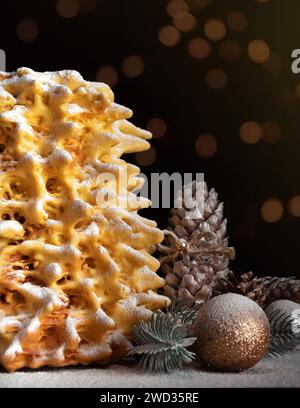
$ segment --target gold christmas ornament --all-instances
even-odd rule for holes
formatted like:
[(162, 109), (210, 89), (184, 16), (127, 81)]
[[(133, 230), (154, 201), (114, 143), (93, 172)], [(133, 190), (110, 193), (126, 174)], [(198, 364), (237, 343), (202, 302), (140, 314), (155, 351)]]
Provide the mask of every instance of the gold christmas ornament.
[[(126, 353), (129, 346), (131, 328), (141, 319), (148, 320), (154, 310), (164, 307), (169, 298), (157, 294), (156, 290), (164, 285), (164, 280), (155, 273), (160, 263), (149, 253), (163, 238), (163, 233), (156, 227), (156, 223), (138, 215), (137, 210), (150, 205), (148, 200), (138, 199), (134, 210), (129, 204), (136, 195), (132, 191), (142, 183), (138, 168), (121, 159), (122, 154), (143, 151), (149, 148), (150, 133), (138, 128), (127, 120), (132, 116), (132, 111), (115, 103), (112, 91), (106, 84), (85, 81), (77, 71), (68, 71), (37, 73), (26, 67), (11, 73), (0, 72), (0, 317), (0, 363), (10, 371), (26, 366), (34, 368), (46, 365), (62, 366), (95, 362), (108, 362)], [(127, 177), (122, 191), (115, 188), (124, 172)], [(108, 200), (97, 200), (106, 195)]]
[(237, 294), (230, 293), (218, 296), (205, 303), (200, 309), (193, 328), (194, 334), (197, 338), (197, 353), (200, 360), (205, 366), (215, 370), (236, 372), (248, 369), (258, 363), (267, 351), (269, 346), (270, 334), (269, 322), (263, 310), (253, 301), (246, 297)]

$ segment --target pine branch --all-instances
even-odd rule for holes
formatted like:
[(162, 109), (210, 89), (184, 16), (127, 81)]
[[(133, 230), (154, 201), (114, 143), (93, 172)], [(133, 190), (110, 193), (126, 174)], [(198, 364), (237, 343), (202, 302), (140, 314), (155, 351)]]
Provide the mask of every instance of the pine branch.
[(170, 303), (172, 304), (167, 308), (167, 313), (171, 315), (175, 320), (179, 320), (182, 324), (188, 325), (192, 325), (203, 302), (197, 303), (195, 301), (195, 303), (191, 305), (185, 304), (187, 303), (183, 300), (179, 300), (175, 302)]
[(271, 336), (270, 344), (268, 352), (266, 357), (278, 356), (282, 356), (289, 352), (294, 350), (298, 346), (300, 345), (300, 313), (281, 311), (283, 310), (276, 310), (269, 315), (269, 319)]
[(195, 354), (187, 349), (195, 342), (196, 338), (188, 337), (188, 328), (190, 324), (183, 323), (184, 318), (191, 322), (191, 311), (189, 316), (186, 309), (181, 317), (180, 311), (176, 309), (173, 316), (170, 312), (164, 313), (160, 312), (154, 313), (149, 321), (140, 321), (132, 330), (133, 339), (136, 346), (131, 349), (128, 354), (129, 356), (136, 355), (142, 356), (140, 360), (139, 364), (142, 369), (151, 371), (157, 373), (169, 373), (177, 369), (182, 368), (184, 364), (188, 364), (195, 358)]

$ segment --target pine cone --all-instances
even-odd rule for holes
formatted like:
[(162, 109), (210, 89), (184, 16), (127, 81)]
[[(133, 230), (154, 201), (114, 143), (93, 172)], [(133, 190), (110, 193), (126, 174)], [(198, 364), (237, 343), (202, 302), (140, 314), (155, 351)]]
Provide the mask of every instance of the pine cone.
[(290, 300), (300, 304), (300, 280), (293, 277), (255, 277), (251, 271), (240, 276), (239, 279), (233, 276), (228, 279), (224, 279), (220, 281), (218, 287), (215, 291), (215, 295), (228, 292), (235, 292), (244, 295), (257, 302), (262, 307), (266, 306), (274, 301), (282, 299)]
[(173, 299), (182, 299), (188, 302), (199, 300), (207, 300), (214, 294), (214, 290), (220, 279), (229, 278), (233, 275), (228, 267), (229, 261), (234, 258), (234, 248), (228, 246), (228, 240), (226, 236), (226, 221), (223, 217), (223, 203), (219, 203), (217, 195), (214, 189), (208, 190), (205, 182), (202, 186), (204, 190), (204, 208), (201, 212), (201, 203), (195, 202), (193, 209), (189, 208), (191, 196), (196, 202), (196, 188), (201, 188), (200, 183), (194, 182), (184, 187), (184, 191), (188, 191), (191, 195), (181, 195), (177, 198), (182, 208), (171, 209), (170, 227), (165, 232), (165, 240), (162, 245), (158, 245), (158, 250), (164, 255), (160, 257), (162, 275), (166, 278), (166, 285), (163, 289), (164, 294)]
[(300, 303), (300, 280), (293, 277), (253, 277), (253, 273), (249, 272), (241, 276), (241, 281), (238, 286), (240, 293), (247, 296), (262, 306), (266, 306), (276, 300), (285, 299)]

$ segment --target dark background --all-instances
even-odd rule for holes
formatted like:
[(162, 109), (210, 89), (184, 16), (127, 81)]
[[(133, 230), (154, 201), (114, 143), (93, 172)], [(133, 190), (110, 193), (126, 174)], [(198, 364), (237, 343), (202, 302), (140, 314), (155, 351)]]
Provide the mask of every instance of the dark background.
[[(250, 268), (257, 274), (272, 275), (299, 275), (299, 243), (300, 223), (299, 210), (290, 212), (289, 202), (294, 197), (300, 195), (299, 155), (300, 151), (300, 101), (296, 91), (300, 76), (291, 73), (291, 53), (294, 48), (300, 48), (300, 0), (271, 0), (262, 2), (254, 0), (217, 0), (211, 1), (185, 0), (198, 24), (193, 30), (181, 33), (181, 41), (171, 48), (161, 43), (157, 35), (162, 26), (174, 24), (166, 10), (169, 0), (66, 0), (65, 8), (80, 7), (73, 17), (66, 18), (59, 14), (56, 1), (11, 1), (1, 2), (0, 48), (6, 51), (8, 72), (24, 65), (39, 70), (77, 69), (86, 79), (95, 81), (100, 67), (111, 65), (119, 77), (114, 89), (117, 102), (134, 109), (134, 123), (144, 128), (152, 118), (160, 118), (167, 124), (167, 130), (163, 137), (154, 139), (152, 144), (157, 154), (156, 160), (150, 165), (141, 168), (143, 172), (204, 172), (208, 185), (216, 189), (225, 206), (230, 242), (237, 250), (236, 269), (244, 271)], [(194, 59), (188, 52), (188, 44), (194, 37), (205, 38), (204, 25), (211, 18), (220, 18), (226, 26), (226, 36), (220, 41), (209, 41), (212, 53), (205, 59)], [(241, 124), (252, 120), (260, 124), (271, 121), (281, 130), (280, 137), (275, 143), (268, 143), (262, 139), (253, 144), (244, 143), (239, 134)], [(258, 65), (249, 57), (248, 45), (254, 39), (262, 39), (267, 43), (276, 61)], [(213, 134), (217, 144), (217, 151), (206, 159), (198, 155), (195, 149), (196, 138), (205, 133)], [(144, 71), (133, 79), (121, 71), (124, 60), (130, 55), (139, 55), (144, 61)], [(205, 77), (211, 68), (221, 68), (228, 76), (228, 83), (219, 90), (212, 89)], [(275, 197), (281, 204), (282, 214), (275, 214), (276, 222), (266, 222), (261, 212), (264, 201)], [(240, 55), (235, 61), (226, 61), (220, 56), (219, 47), (223, 40), (232, 40), (240, 47)], [(248, 19), (247, 27), (240, 31), (232, 30), (227, 23), (228, 14), (236, 10), (241, 11)], [(160, 228), (166, 225), (168, 210), (148, 209), (145, 213), (159, 222)], [(131, 156), (131, 160), (139, 162), (139, 157)], [(31, 24), (24, 23), (23, 19), (31, 19)], [(38, 29), (32, 28), (32, 20)]]

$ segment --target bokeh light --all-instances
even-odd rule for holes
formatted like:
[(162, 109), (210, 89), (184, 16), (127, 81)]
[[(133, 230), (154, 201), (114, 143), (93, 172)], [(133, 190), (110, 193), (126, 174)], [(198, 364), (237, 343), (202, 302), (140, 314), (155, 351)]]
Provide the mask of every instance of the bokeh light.
[(300, 217), (300, 195), (293, 197), (289, 202), (288, 207), (290, 214), (296, 217)]
[(264, 202), (261, 208), (261, 215), (264, 221), (271, 223), (277, 222), (282, 218), (283, 214), (284, 211), (283, 206), (280, 200), (276, 198), (270, 198)]
[(224, 40), (220, 45), (219, 50), (221, 57), (225, 60), (229, 61), (233, 61), (239, 58), (241, 52), (240, 49), (239, 45), (237, 43), (230, 40)]
[(180, 41), (181, 39), (181, 35), (178, 29), (175, 27), (171, 25), (167, 25), (160, 28), (158, 34), (159, 41), (164, 45), (167, 46), (173, 46), (177, 45)]
[(175, 18), (176, 16), (177, 15), (184, 12), (187, 12), (189, 8), (186, 2), (182, 0), (171, 0), (168, 4), (166, 8), (167, 12), (171, 17)]
[(217, 69), (213, 69), (209, 70), (206, 76), (206, 80), (209, 87), (215, 90), (219, 90), (225, 87), (226, 86), (228, 82), (228, 78), (226, 73), (221, 69), (215, 68)]
[(124, 75), (130, 78), (134, 78), (137, 77), (143, 73), (144, 69), (144, 63), (143, 58), (137, 55), (133, 55), (128, 57), (123, 61), (121, 68)]
[(261, 125), (255, 122), (251, 121), (242, 124), (239, 131), (240, 137), (242, 141), (248, 144), (254, 144), (260, 141), (263, 135), (263, 130)]
[(203, 59), (207, 57), (210, 53), (211, 51), (211, 47), (208, 41), (202, 38), (194, 38), (189, 42), (188, 47), (188, 51), (191, 56), (197, 59)]
[(156, 159), (157, 155), (155, 148), (152, 145), (149, 150), (141, 152), (136, 153), (135, 156), (136, 163), (141, 166), (148, 166), (154, 163)]
[(227, 17), (227, 23), (229, 27), (233, 30), (237, 31), (241, 31), (247, 28), (248, 24), (248, 19), (246, 15), (243, 12), (239, 11), (232, 11)]
[(152, 133), (154, 138), (159, 138), (163, 137), (166, 133), (167, 131), (167, 125), (165, 121), (163, 119), (159, 118), (153, 118), (148, 122), (147, 127), (147, 129)]
[(200, 157), (205, 158), (209, 158), (215, 154), (218, 146), (217, 141), (214, 135), (210, 134), (201, 134), (197, 139), (195, 144), (195, 148), (196, 152)]
[(261, 64), (266, 62), (268, 59), (270, 55), (270, 50), (268, 45), (265, 41), (258, 39), (257, 39), (250, 42), (248, 48), (248, 53), (250, 58), (253, 62)]
[(198, 12), (211, 4), (213, 0), (187, 0), (187, 2), (191, 11), (198, 11)]
[(207, 38), (213, 41), (219, 41), (223, 39), (225, 37), (226, 33), (226, 29), (225, 25), (222, 20), (215, 18), (214, 18), (207, 21), (204, 26), (204, 31)]
[(271, 121), (266, 121), (268, 122), (263, 123), (262, 127), (263, 131), (263, 140), (268, 143), (275, 143), (280, 139), (281, 135), (281, 130), (280, 126), (276, 123)]
[(33, 19), (27, 18), (22, 20), (18, 23), (16, 30), (19, 38), (19, 39), (24, 42), (31, 42), (35, 41), (38, 36), (39, 32), (39, 29), (37, 24)]
[(118, 73), (116, 69), (113, 66), (109, 65), (104, 65), (106, 66), (102, 66), (97, 72), (96, 77), (97, 81), (106, 83), (107, 84), (112, 88), (116, 86), (118, 82)]
[(57, 12), (61, 17), (66, 18), (74, 18), (80, 11), (80, 4), (78, 0), (58, 0), (56, 4), (56, 8)]
[(196, 27), (197, 23), (197, 22), (194, 16), (190, 13), (184, 12), (185, 13), (181, 13), (177, 14), (173, 21), (173, 22), (177, 29), (178, 29), (183, 32), (189, 32), (193, 30)]

